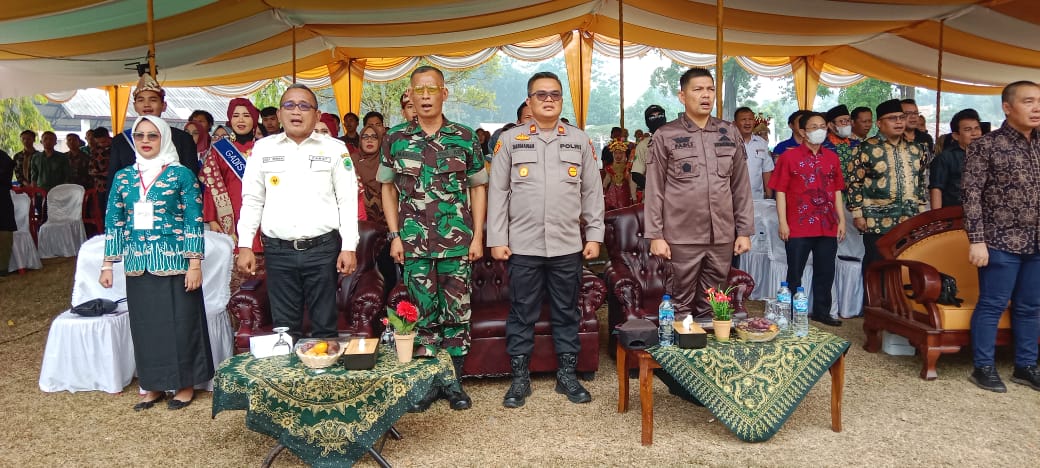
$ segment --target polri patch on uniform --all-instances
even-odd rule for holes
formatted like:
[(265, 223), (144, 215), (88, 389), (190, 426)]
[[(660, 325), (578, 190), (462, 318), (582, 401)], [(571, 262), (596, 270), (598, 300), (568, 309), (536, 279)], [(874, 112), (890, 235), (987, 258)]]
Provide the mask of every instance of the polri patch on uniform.
[(568, 175), (571, 177), (575, 177), (578, 175), (578, 171), (576, 166), (570, 166), (568, 169)]
[(327, 156), (319, 155), (312, 155), (310, 156), (309, 157), (309, 161), (313, 162), (317, 161), (322, 162), (326, 162), (331, 163), (331, 157)]
[(714, 146), (719, 147), (734, 147), (736, 146), (734, 142), (730, 141), (719, 141), (714, 144)]
[(501, 148), (502, 146), (502, 142), (500, 138), (498, 141), (497, 139), (493, 152), (493, 154), (497, 154)]
[(529, 173), (529, 169), (525, 166), (521, 166), (519, 169), (518, 173), (520, 177), (527, 177)]
[(718, 127), (718, 132), (723, 135), (727, 134), (727, 129), (724, 127), (720, 127), (719, 129)]
[(269, 182), (271, 186), (275, 186), (279, 185), (280, 181), (279, 177), (274, 175), (270, 177)]
[(517, 140), (522, 141), (528, 140), (531, 138), (526, 134), (520, 133), (515, 136), (516, 141)]
[(262, 158), (262, 162), (266, 164), (266, 163), (277, 162), (283, 162), (285, 158), (284, 156), (265, 156)]

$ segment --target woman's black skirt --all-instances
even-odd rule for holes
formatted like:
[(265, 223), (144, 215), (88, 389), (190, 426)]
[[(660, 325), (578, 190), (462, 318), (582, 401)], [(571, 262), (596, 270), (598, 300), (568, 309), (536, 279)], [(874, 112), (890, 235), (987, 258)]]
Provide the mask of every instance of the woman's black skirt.
[(202, 288), (189, 292), (185, 292), (185, 275), (157, 276), (146, 272), (143, 276), (126, 276), (127, 303), (139, 384), (144, 390), (153, 391), (176, 390), (206, 382), (213, 378), (214, 372)]

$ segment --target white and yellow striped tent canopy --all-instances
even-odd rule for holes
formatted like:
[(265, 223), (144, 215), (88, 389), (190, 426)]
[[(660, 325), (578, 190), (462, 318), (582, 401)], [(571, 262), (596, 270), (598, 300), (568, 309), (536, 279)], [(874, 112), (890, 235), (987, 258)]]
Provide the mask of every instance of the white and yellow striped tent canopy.
[[(692, 65), (714, 63), (717, 13), (715, 0), (624, 0), (622, 13), (616, 0), (420, 0), (154, 0), (154, 40), (160, 81), (167, 86), (223, 86), (228, 94), (251, 90), (257, 82), (293, 74), (293, 43), (296, 54), (295, 68), (302, 79), (322, 79), (333, 86), (342, 110), (358, 108), (362, 80), (386, 80), (405, 74), (421, 56), (448, 68), (474, 66), (499, 51), (535, 61), (564, 51), (575, 102), (586, 103), (592, 50), (617, 50), (621, 15), (627, 56), (656, 47), (678, 62)], [(793, 73), (803, 106), (817, 83), (848, 84), (861, 74), (905, 85), (938, 88), (940, 42), (942, 46), (942, 90), (963, 93), (995, 93), (1009, 81), (1040, 78), (1040, 0), (725, 0), (723, 6), (723, 55), (742, 57), (742, 64), (759, 73)], [(16, 0), (0, 8), (0, 98), (91, 87), (108, 87), (115, 103), (122, 103), (121, 88), (136, 81), (136, 72), (125, 70), (126, 63), (147, 61), (147, 0)]]

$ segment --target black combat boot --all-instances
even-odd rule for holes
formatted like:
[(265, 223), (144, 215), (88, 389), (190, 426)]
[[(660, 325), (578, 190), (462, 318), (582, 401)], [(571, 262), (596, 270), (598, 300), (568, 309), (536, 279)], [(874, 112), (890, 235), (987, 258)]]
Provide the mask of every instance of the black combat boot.
[(442, 388), (442, 395), (450, 402), (450, 407), (454, 410), (462, 410), (469, 409), (472, 405), (472, 401), (461, 386), (462, 370), (465, 356), (452, 356), (452, 362), (455, 369), (456, 383), (446, 386)]
[(590, 402), (592, 398), (588, 391), (581, 385), (576, 376), (576, 363), (577, 357), (575, 353), (559, 353), (558, 360), (557, 383), (555, 389), (557, 393), (565, 394), (570, 401), (574, 403), (585, 403)]
[(421, 400), (410, 407), (408, 411), (412, 413), (420, 413), (424, 412), (430, 408), (432, 404), (442, 397), (441, 387), (437, 384), (433, 382), (430, 389), (427, 393)]
[(510, 363), (513, 377), (511, 385), (505, 395), (503, 402), (503, 406), (507, 408), (517, 408), (525, 405), (525, 398), (532, 394), (529, 367), (529, 356), (525, 355), (511, 356)]

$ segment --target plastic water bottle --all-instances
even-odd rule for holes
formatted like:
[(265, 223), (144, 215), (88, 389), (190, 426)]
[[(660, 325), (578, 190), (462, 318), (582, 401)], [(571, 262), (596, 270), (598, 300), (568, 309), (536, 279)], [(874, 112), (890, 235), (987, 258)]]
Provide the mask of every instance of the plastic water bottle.
[(663, 297), (659, 307), (659, 336), (660, 346), (672, 346), (673, 342), (673, 326), (675, 314), (674, 307), (670, 300), (670, 295), (665, 294)]
[(808, 336), (808, 299), (803, 287), (798, 287), (793, 298), (794, 324), (794, 335), (800, 337)]
[(778, 316), (777, 321), (781, 329), (787, 330), (790, 326), (793, 319), (792, 314), (792, 294), (786, 281), (782, 281), (780, 287), (777, 292), (776, 296), (778, 311)]

